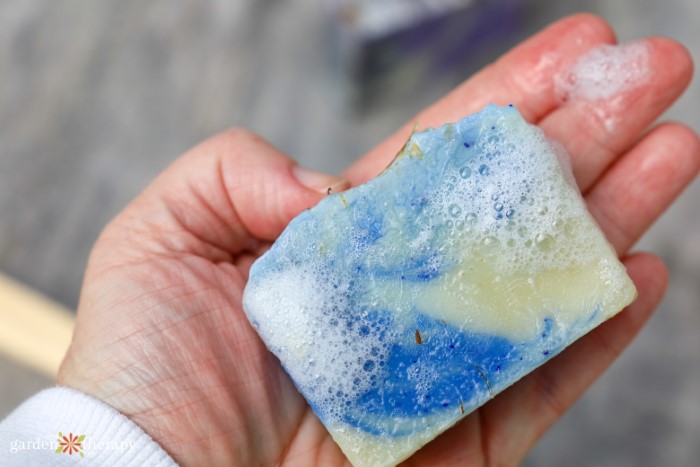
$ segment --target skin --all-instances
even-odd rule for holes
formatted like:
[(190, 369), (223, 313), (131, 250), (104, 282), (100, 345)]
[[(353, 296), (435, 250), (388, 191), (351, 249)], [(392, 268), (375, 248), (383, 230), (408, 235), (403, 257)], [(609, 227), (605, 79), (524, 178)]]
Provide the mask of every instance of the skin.
[[(293, 160), (246, 130), (231, 130), (206, 141), (175, 162), (106, 227), (94, 248), (87, 267), (73, 340), (59, 373), (57, 382), (94, 396), (127, 415), (183, 465), (348, 465), (347, 460), (246, 320), (240, 301), (250, 266), (298, 212), (319, 202), (331, 184), (336, 191), (349, 186), (344, 180), (301, 171)], [(700, 141), (693, 131), (676, 122), (647, 127), (681, 94), (692, 76), (692, 62), (686, 49), (669, 39), (646, 38), (653, 73), (646, 84), (602, 103), (562, 98), (556, 94), (555, 77), (595, 45), (616, 43), (611, 27), (595, 16), (577, 15), (557, 22), (496, 61), (429, 108), (347, 170), (343, 177), (355, 186), (378, 174), (403, 144), (417, 120), (423, 128), (457, 120), (489, 103), (516, 105), (528, 121), (539, 124), (548, 135), (564, 143), (571, 157), (575, 176), (591, 212), (625, 264), (640, 294), (633, 304), (417, 452), (405, 465), (517, 465), (541, 436), (630, 343), (661, 300), (667, 284), (667, 271), (659, 258), (645, 253), (628, 253), (634, 243), (694, 178), (700, 167)], [(613, 132), (604, 125), (601, 115), (620, 117)]]

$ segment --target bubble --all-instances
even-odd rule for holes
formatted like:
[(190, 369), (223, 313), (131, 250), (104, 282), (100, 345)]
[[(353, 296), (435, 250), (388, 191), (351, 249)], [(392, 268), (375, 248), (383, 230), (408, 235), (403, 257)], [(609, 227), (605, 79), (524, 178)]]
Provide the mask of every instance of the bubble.
[(486, 253), (494, 253), (500, 249), (501, 245), (499, 240), (494, 236), (489, 235), (484, 237), (479, 241), (482, 247), (482, 251)]
[(508, 209), (506, 212), (506, 218), (511, 219), (515, 214), (515, 210), (513, 209)]
[(466, 222), (470, 225), (476, 225), (478, 218), (477, 214), (476, 214), (472, 212), (466, 215)]
[(498, 212), (502, 211), (504, 207), (503, 203), (497, 202), (493, 205), (494, 210), (495, 210)]
[(470, 177), (472, 172), (470, 168), (466, 166), (463, 166), (459, 171), (460, 177), (464, 179), (466, 179)]
[(519, 236), (524, 238), (525, 237), (527, 236), (527, 228), (524, 226), (522, 226), (517, 229), (517, 231)]
[(479, 173), (483, 176), (489, 175), (490, 171), (489, 167), (485, 164), (482, 164), (479, 168)]
[(457, 204), (451, 204), (449, 208), (449, 214), (454, 217), (458, 217), (461, 214), (462, 210)]
[(574, 224), (572, 221), (570, 221), (565, 223), (564, 230), (564, 234), (567, 238), (571, 238), (575, 235), (576, 231)]
[(556, 240), (550, 235), (546, 234), (538, 234), (536, 238), (536, 244), (538, 248), (542, 251), (548, 252), (552, 250), (556, 244)]

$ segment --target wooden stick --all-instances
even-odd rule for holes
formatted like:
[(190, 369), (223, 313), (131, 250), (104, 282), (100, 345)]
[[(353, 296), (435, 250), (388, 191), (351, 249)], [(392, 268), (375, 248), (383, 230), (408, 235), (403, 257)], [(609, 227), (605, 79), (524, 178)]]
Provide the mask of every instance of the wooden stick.
[(42, 373), (54, 378), (71, 340), (74, 324), (74, 315), (65, 308), (24, 285), (0, 273), (0, 352)]

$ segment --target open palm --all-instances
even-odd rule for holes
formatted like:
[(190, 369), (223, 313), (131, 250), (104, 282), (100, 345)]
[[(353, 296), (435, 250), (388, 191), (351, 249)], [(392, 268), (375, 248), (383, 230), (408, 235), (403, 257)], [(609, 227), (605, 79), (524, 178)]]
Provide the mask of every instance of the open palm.
[[(346, 188), (340, 180), (311, 174), (259, 138), (243, 130), (233, 130), (210, 139), (178, 160), (138, 197), (104, 231), (94, 249), (87, 268), (73, 341), (59, 373), (59, 383), (85, 392), (108, 403), (135, 421), (182, 465), (340, 465), (348, 463), (274, 357), (250, 327), (240, 303), (250, 265), (298, 212), (317, 203), (331, 184), (334, 190)], [(668, 122), (642, 133), (684, 90), (693, 69), (687, 51), (668, 39), (646, 39), (652, 74), (645, 85), (602, 101), (562, 100), (555, 90), (555, 78), (592, 47), (616, 41), (608, 25), (593, 16), (579, 15), (558, 22), (504, 56), (416, 118), (423, 127), (456, 120), (483, 107), (486, 103), (515, 104), (525, 118), (565, 145), (571, 156), (575, 177), (592, 213), (623, 260), (640, 293), (634, 304), (459, 423), (408, 460), (409, 465), (509, 465), (518, 463), (542, 434), (607, 367), (635, 335), (660, 301), (666, 286), (666, 271), (660, 260), (649, 254), (628, 255), (627, 251), (693, 178), (700, 167), (700, 140), (689, 128)], [(384, 169), (410, 132), (409, 124), (349, 169), (344, 176), (353, 184), (362, 183)]]

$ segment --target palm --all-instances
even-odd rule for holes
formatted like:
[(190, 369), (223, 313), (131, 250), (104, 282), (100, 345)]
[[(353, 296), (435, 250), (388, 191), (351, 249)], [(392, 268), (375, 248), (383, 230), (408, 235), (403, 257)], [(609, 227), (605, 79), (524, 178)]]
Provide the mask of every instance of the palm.
[[(275, 157), (276, 150), (246, 133), (236, 132), (217, 137), (178, 161), (108, 227), (93, 252), (86, 275), (73, 344), (60, 372), (59, 381), (98, 397), (132, 418), (183, 464), (214, 464), (267, 465), (286, 461), (293, 465), (340, 465), (347, 462), (274, 357), (265, 348), (243, 314), (241, 299), (250, 265), (295, 213), (319, 200), (308, 193), (279, 201), (285, 206), (264, 217), (255, 213), (257, 183), (266, 184), (265, 175), (245, 181), (235, 168), (244, 153), (254, 153), (260, 158)], [(533, 66), (545, 52), (557, 53), (562, 67), (596, 43), (612, 41), (611, 31), (599, 20), (584, 15), (560, 22), (524, 44), (418, 117), (422, 125), (429, 126), (456, 119), (481, 107), (487, 102), (515, 103), (529, 120), (538, 123), (549, 135), (567, 143), (578, 183), (586, 195), (590, 209), (621, 257), (697, 172), (700, 149), (696, 135), (677, 124), (658, 127), (633, 146), (641, 131), (676, 98), (690, 78), (689, 58), (676, 44), (659, 40), (650, 43), (651, 59), (660, 71), (636, 96), (628, 96), (614, 112), (629, 116), (615, 133), (608, 133), (600, 121), (590, 117), (591, 103), (556, 103), (552, 83), (556, 68), (532, 73)], [(635, 255), (624, 260), (641, 296), (631, 308), (581, 340), (556, 359), (531, 374), (408, 460), (415, 465), (516, 463), (542, 434), (628, 343), (658, 303), (665, 285), (665, 270), (659, 261), (648, 255)], [(355, 184), (366, 180), (386, 165), (410, 130), (406, 127), (349, 170), (346, 176)], [(627, 190), (634, 178), (637, 190)], [(655, 156), (665, 150), (665, 159)]]

